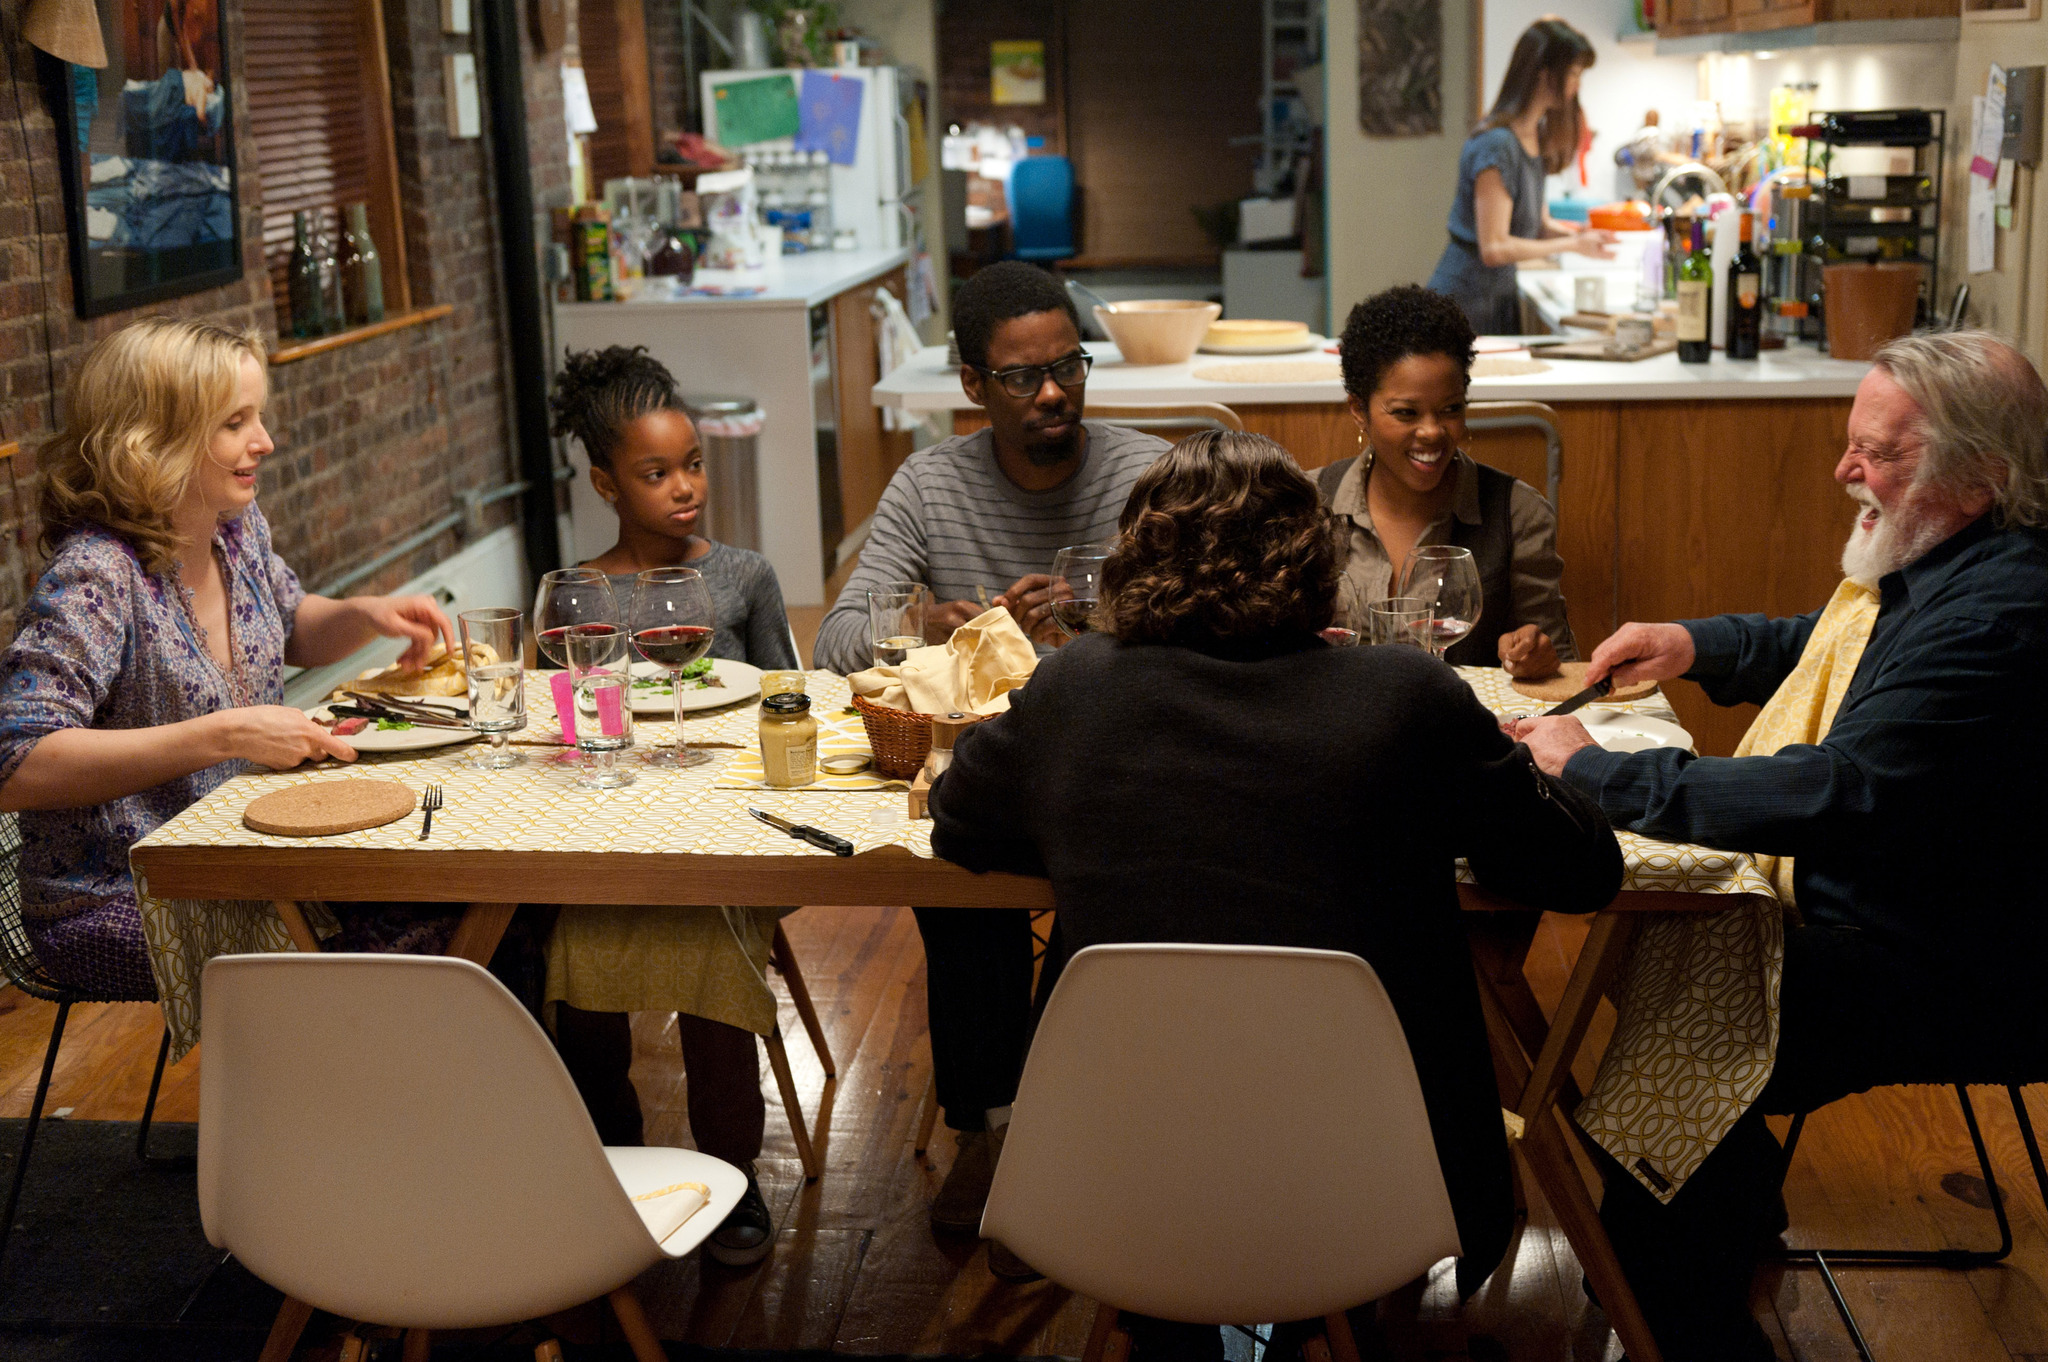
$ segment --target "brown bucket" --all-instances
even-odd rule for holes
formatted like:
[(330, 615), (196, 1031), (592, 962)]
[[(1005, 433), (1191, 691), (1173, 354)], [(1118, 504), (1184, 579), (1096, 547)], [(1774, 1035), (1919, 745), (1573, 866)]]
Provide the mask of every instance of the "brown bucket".
[(1836, 263), (1824, 268), (1825, 314), (1829, 352), (1833, 357), (1846, 360), (1870, 360), (1884, 343), (1910, 333), (1913, 327), (1923, 267), (1912, 262)]

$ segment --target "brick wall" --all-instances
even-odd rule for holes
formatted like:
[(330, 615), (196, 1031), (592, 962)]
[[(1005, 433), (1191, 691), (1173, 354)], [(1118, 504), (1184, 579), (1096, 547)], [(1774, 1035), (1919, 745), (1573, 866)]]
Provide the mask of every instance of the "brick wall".
[[(509, 414), (503, 283), (489, 140), (448, 138), (440, 65), (444, 52), (482, 49), (478, 38), (440, 35), (438, 0), (384, 0), (397, 153), (414, 305), (451, 304), (451, 316), (273, 369), (270, 424), (279, 448), (265, 466), (259, 493), (280, 551), (310, 586), (340, 575), (454, 509), (462, 491), (488, 489), (518, 477)], [(34, 53), (18, 36), (26, 0), (0, 0), (6, 79), (0, 82), (0, 441), (21, 440), (15, 490), (0, 485), (0, 638), (5, 636), (41, 562), (33, 544), (34, 450), (53, 433), (68, 377), (93, 342), (150, 311), (255, 327), (276, 343), (276, 319), (260, 256), (260, 180), (251, 138), (237, 139), (246, 273), (231, 285), (137, 311), (81, 322), (73, 311), (55, 130)], [(546, 241), (545, 209), (569, 199), (560, 87), (555, 62), (527, 51), (526, 102), (539, 240)], [(461, 532), (450, 532), (359, 590), (388, 589), (459, 549)], [(240, 4), (223, 0), (235, 118), (247, 120), (239, 74)], [(513, 521), (516, 502), (496, 506), (492, 525)]]

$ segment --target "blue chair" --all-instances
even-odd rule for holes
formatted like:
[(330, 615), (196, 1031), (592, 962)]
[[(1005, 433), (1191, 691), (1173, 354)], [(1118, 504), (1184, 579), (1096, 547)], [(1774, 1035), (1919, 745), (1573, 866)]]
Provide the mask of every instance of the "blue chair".
[(1072, 258), (1078, 254), (1073, 231), (1075, 184), (1071, 162), (1064, 156), (1040, 156), (1017, 161), (1012, 170), (1008, 189), (1014, 259), (1049, 262)]

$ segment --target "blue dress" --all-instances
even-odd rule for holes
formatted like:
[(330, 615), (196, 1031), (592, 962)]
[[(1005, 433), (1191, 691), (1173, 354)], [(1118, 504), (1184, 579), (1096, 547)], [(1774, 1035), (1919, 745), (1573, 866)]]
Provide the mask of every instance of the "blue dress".
[(1447, 222), (1449, 240), (1427, 286), (1457, 300), (1476, 331), (1482, 334), (1516, 334), (1522, 331), (1515, 265), (1486, 266), (1480, 258), (1476, 231), (1475, 180), (1485, 169), (1497, 170), (1513, 204), (1508, 232), (1516, 238), (1543, 238), (1544, 172), (1540, 159), (1528, 154), (1511, 128), (1484, 129), (1468, 138), (1461, 150), (1457, 194)]

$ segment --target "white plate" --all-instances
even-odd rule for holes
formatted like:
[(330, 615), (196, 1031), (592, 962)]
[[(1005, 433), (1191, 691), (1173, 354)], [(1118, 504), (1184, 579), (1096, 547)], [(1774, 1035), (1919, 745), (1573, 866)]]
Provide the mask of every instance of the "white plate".
[[(434, 748), (472, 740), (482, 735), (467, 730), (420, 726), (409, 729), (380, 731), (373, 719), (365, 730), (341, 739), (361, 752), (399, 752)], [(451, 705), (460, 710), (467, 710), (466, 696), (393, 697), (429, 701), (439, 705)], [(318, 720), (331, 716), (325, 704), (307, 710), (308, 715)]]
[(1295, 340), (1275, 342), (1262, 345), (1238, 345), (1215, 347), (1204, 345), (1199, 348), (1202, 353), (1221, 355), (1250, 356), (1295, 353), (1314, 349), (1324, 343), (1324, 338), (1312, 334)]
[[(683, 690), (681, 708), (686, 712), (718, 708), (752, 699), (760, 694), (761, 669), (734, 660), (714, 659), (711, 674), (724, 681), (723, 686)], [(674, 703), (666, 686), (660, 687), (636, 687), (632, 693), (633, 713), (658, 717), (673, 716)], [(636, 679), (660, 677), (664, 670), (651, 663), (642, 661), (633, 663), (632, 674)]]
[(1694, 746), (1690, 733), (1677, 725), (1654, 717), (1606, 709), (1586, 708), (1577, 714), (1593, 738), (1606, 750), (1618, 752), (1637, 752), (1669, 746), (1692, 751)]

